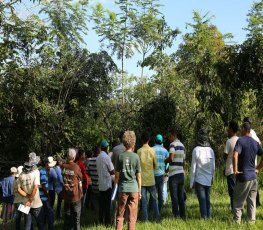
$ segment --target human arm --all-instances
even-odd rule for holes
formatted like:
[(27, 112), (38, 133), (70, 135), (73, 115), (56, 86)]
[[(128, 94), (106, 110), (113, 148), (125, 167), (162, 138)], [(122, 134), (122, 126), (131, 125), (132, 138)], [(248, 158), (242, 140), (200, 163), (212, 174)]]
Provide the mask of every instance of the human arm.
[(262, 169), (263, 165), (263, 151), (262, 146), (258, 145), (258, 150), (257, 155), (260, 155), (261, 157), (260, 163), (259, 164), (256, 168), (256, 173), (260, 173), (258, 172)]
[(153, 169), (156, 170), (157, 166), (157, 161), (155, 151), (153, 153)]
[(235, 150), (233, 154), (233, 167), (234, 175), (236, 176), (241, 173), (243, 172), (239, 172), (238, 169), (238, 155), (239, 153)]
[(34, 185), (32, 193), (30, 194), (28, 198), (29, 198), (27, 202), (26, 201), (26, 206), (30, 206), (35, 197), (36, 193), (38, 189), (38, 185)]
[(141, 199), (141, 173), (139, 172), (137, 173), (136, 174), (136, 179), (138, 186), (139, 195), (139, 199)]
[(196, 166), (196, 151), (194, 148), (192, 155), (191, 167), (190, 172), (190, 188), (193, 189), (194, 187), (195, 180)]

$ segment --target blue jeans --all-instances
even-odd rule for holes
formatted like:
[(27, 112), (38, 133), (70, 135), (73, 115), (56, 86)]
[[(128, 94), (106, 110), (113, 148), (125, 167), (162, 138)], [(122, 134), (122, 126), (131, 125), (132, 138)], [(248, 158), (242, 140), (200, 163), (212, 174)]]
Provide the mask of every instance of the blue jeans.
[(180, 174), (176, 174), (170, 177), (169, 178), (169, 186), (170, 194), (172, 202), (172, 209), (174, 217), (179, 217), (183, 219), (185, 218), (185, 211), (184, 192), (184, 174), (182, 173)]
[(148, 216), (147, 203), (148, 199), (147, 198), (147, 192), (149, 192), (152, 200), (152, 205), (154, 212), (156, 220), (158, 220), (160, 219), (160, 215), (158, 207), (157, 199), (156, 194), (156, 190), (155, 185), (151, 186), (142, 186), (141, 189), (141, 194), (142, 196), (141, 201), (143, 216), (143, 220), (146, 221), (148, 220)]
[(164, 175), (160, 175), (162, 176), (155, 176), (155, 183), (157, 184), (155, 184), (158, 195), (158, 202), (159, 212), (161, 212), (161, 209), (163, 205), (164, 201), (163, 193), (164, 181)]
[(74, 202), (64, 202), (64, 214), (65, 212), (64, 220), (64, 224), (63, 229), (66, 230), (72, 230), (72, 229), (76, 230), (80, 230), (80, 224), (81, 206), (81, 200), (78, 201), (73, 203)]
[[(39, 230), (44, 230), (44, 216), (43, 207), (38, 207), (40, 208), (31, 208), (30, 211), (31, 216), (35, 219)], [(25, 221), (25, 230), (30, 230), (32, 226), (32, 218), (26, 218)]]
[(50, 204), (49, 200), (45, 200), (47, 201), (42, 201), (43, 205), (43, 209), (45, 218), (46, 221), (47, 219), (48, 226), (48, 230), (53, 230), (54, 228), (54, 217), (53, 210)]
[(228, 192), (230, 197), (231, 210), (233, 210), (233, 201), (234, 189), (236, 181), (234, 174), (232, 174), (228, 176), (227, 177)]
[(211, 218), (211, 213), (210, 196), (210, 192), (211, 186), (205, 186), (200, 184), (196, 182), (195, 185), (195, 187), (199, 203), (200, 208), (201, 218), (206, 219)]
[[(28, 215), (21, 213), (23, 212), (18, 211), (18, 208), (20, 204), (19, 203), (15, 203), (17, 204), (14, 204), (15, 208), (14, 215), (16, 230), (20, 230), (21, 228), (20, 229), (21, 218), (23, 214), (25, 220), (25, 224), (26, 222), (28, 223), (32, 223), (32, 219), (30, 218), (32, 218), (30, 212)], [(31, 230), (33, 230), (33, 224), (31, 224)]]

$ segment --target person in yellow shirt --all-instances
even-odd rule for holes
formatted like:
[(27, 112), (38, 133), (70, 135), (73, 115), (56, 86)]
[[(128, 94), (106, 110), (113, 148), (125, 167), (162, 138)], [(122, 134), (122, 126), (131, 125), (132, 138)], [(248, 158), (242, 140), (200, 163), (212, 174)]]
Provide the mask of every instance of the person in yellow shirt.
[(147, 201), (148, 201), (147, 196), (147, 192), (149, 192), (151, 200), (153, 201), (152, 205), (154, 212), (156, 221), (160, 220), (160, 215), (158, 205), (156, 193), (155, 181), (154, 174), (154, 170), (156, 169), (157, 163), (156, 159), (155, 150), (149, 146), (149, 143), (150, 137), (149, 133), (146, 132), (142, 134), (142, 140), (144, 144), (137, 152), (140, 160), (141, 166), (141, 178), (142, 182), (141, 193), (142, 196), (141, 201), (143, 216), (143, 220), (146, 221), (148, 220)]

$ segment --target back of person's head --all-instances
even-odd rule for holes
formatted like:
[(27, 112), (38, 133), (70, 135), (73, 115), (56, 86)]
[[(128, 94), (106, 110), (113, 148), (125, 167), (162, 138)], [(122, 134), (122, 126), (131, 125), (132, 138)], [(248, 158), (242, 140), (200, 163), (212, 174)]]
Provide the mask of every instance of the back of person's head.
[(121, 131), (119, 134), (119, 140), (122, 141), (123, 136), (125, 132), (126, 131)]
[(174, 136), (177, 136), (178, 134), (178, 132), (176, 128), (172, 128), (168, 130), (168, 133)]
[(100, 145), (96, 145), (98, 146), (95, 146), (94, 150), (93, 157), (97, 157), (100, 153), (101, 150)]
[(100, 144), (100, 147), (102, 151), (107, 152), (109, 144), (106, 140), (102, 140)]
[(251, 126), (252, 122), (252, 119), (249, 117), (245, 117), (243, 120), (244, 123), (246, 123), (246, 122), (250, 124)]
[(161, 134), (157, 134), (155, 138), (155, 143), (161, 145), (163, 142), (163, 136)]
[(134, 132), (135, 131), (129, 131), (129, 130), (125, 132), (122, 139), (123, 143), (123, 144), (126, 148), (127, 149), (134, 148), (136, 143), (136, 136)]
[(248, 133), (250, 133), (251, 129), (250, 123), (248, 122), (244, 122), (241, 127), (242, 134), (244, 135)]
[(76, 149), (72, 148), (70, 148), (68, 149), (67, 158), (69, 160), (75, 160), (76, 156), (77, 152), (76, 154)]
[(230, 129), (235, 133), (237, 133), (239, 128), (237, 122), (234, 121), (230, 121), (228, 125), (229, 130)]
[(76, 156), (76, 161), (80, 160), (84, 155), (85, 157), (85, 151), (82, 149), (78, 149)]
[(143, 132), (141, 136), (141, 138), (143, 142), (144, 143), (145, 143), (149, 142), (150, 138), (150, 136), (149, 132)]

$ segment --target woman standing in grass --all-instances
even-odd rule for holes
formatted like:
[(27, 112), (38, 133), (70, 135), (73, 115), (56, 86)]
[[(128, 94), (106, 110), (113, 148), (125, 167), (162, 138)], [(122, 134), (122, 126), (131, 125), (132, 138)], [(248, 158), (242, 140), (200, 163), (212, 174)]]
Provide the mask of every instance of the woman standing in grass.
[(115, 183), (118, 185), (119, 192), (118, 197), (118, 204), (116, 222), (116, 230), (122, 230), (123, 228), (124, 214), (127, 207), (128, 211), (128, 230), (134, 230), (136, 225), (139, 199), (141, 198), (141, 170), (140, 161), (138, 155), (133, 152), (134, 150), (136, 139), (135, 133), (132, 131), (126, 131), (123, 136), (123, 143), (126, 149), (126, 151), (118, 156), (116, 167)]
[(210, 195), (210, 191), (213, 181), (214, 174), (215, 170), (215, 159), (214, 152), (210, 145), (208, 141), (208, 135), (206, 129), (200, 129), (198, 132), (197, 141), (197, 145), (194, 149), (192, 155), (191, 171), (190, 180), (190, 186), (193, 190), (195, 188), (197, 195), (199, 203), (200, 208), (201, 218), (206, 219), (211, 218)]

